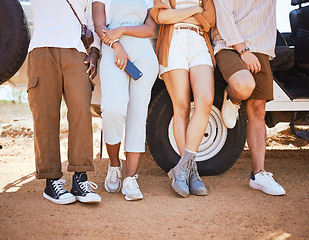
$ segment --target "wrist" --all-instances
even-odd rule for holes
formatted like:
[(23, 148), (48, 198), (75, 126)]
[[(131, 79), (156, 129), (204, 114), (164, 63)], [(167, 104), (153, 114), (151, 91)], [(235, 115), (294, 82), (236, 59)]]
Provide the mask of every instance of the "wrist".
[(247, 45), (243, 42), (239, 43), (238, 43), (232, 46), (238, 53), (244, 49), (247, 48)]
[(95, 47), (95, 49), (91, 49), (90, 53), (89, 54), (89, 55), (93, 55), (97, 56), (97, 59), (99, 59), (100, 57), (99, 49), (98, 51)]
[(238, 52), (239, 56), (241, 56), (247, 52), (251, 51), (250, 50), (250, 49), (251, 48), (247, 47)]
[(118, 48), (122, 46), (119, 41), (114, 42), (112, 45), (113, 50), (114, 49)]
[(125, 34), (126, 28), (125, 26), (121, 26), (119, 27), (118, 27), (120, 34), (120, 36), (119, 37), (124, 34)]

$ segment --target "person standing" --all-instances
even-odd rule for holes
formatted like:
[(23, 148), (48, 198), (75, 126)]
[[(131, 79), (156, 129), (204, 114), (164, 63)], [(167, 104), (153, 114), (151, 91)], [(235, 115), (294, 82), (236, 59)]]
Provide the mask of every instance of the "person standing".
[[(207, 190), (198, 173), (195, 158), (207, 126), (214, 99), (214, 79), (213, 66), (215, 62), (209, 36), (209, 32), (215, 23), (215, 10), (212, 0), (194, 0), (190, 1), (172, 0), (155, 0), (151, 13), (156, 22), (161, 24), (158, 37), (156, 51), (160, 65), (160, 76), (164, 81), (172, 101), (173, 107), (173, 130), (177, 146), (181, 156), (179, 161), (176, 166), (169, 171), (168, 175), (172, 181), (172, 187), (177, 193), (183, 197), (188, 197), (190, 193), (197, 195), (207, 195)], [(191, 90), (192, 90), (194, 101), (194, 110), (190, 120), (191, 96)]]
[[(31, 6), (33, 14), (34, 33), (29, 47), (28, 66), (28, 100), (33, 115), (34, 129), (34, 144), (36, 168), (36, 179), (46, 179), (46, 187), (43, 194), (44, 198), (58, 204), (68, 204), (75, 201), (86, 202), (101, 202), (101, 197), (92, 191), (92, 187), (96, 188), (95, 184), (87, 180), (86, 171), (94, 171), (93, 159), (92, 120), (90, 110), (90, 104), (93, 86), (91, 81), (96, 75), (96, 67), (99, 54), (99, 38), (94, 34), (95, 41), (91, 46), (91, 51), (88, 55), (81, 39), (81, 25), (66, 0), (31, 0)], [(68, 142), (68, 172), (74, 172), (71, 193), (64, 188), (65, 181), (62, 177), (60, 154), (59, 129), (60, 125), (60, 107), (63, 96), (68, 108), (67, 116), (69, 125)], [(93, 25), (91, 12), (92, 0), (69, 0), (82, 23), (93, 29)]]
[[(105, 188), (108, 192), (115, 193), (122, 191), (127, 201), (143, 199), (143, 197), (137, 182), (137, 171), (141, 153), (145, 151), (146, 121), (151, 93), (152, 87), (156, 79), (158, 72), (158, 62), (149, 38), (155, 35), (156, 25), (149, 12), (153, 5), (153, 0), (94, 0), (93, 5), (93, 17), (95, 26), (95, 30), (102, 41), (102, 59), (100, 63), (101, 96), (102, 126), (107, 150), (110, 160), (107, 175), (105, 181)], [(122, 165), (119, 155), (120, 146), (123, 134), (125, 128), (125, 144), (124, 149), (126, 153), (126, 177), (123, 181), (123, 185), (121, 190), (121, 171)], [(128, 58), (142, 72), (143, 76), (135, 81), (128, 73), (124, 71), (127, 64)]]
[(273, 174), (265, 171), (264, 164), (265, 160), (266, 144), (265, 107), (266, 102), (273, 99), (273, 77), (270, 67), (269, 60), (275, 57), (274, 51), (276, 40), (276, 0), (237, 0), (233, 1), (219, 0), (214, 0), (217, 18), (216, 26), (212, 32), (215, 56), (220, 70), (228, 85), (224, 93), (222, 112), (222, 117), (226, 126), (231, 129), (236, 125), (240, 103), (245, 100), (247, 116), (248, 117), (247, 128), (247, 139), (252, 161), (252, 171), (250, 177), (249, 186), (271, 195), (283, 195), (287, 192), (272, 178)]

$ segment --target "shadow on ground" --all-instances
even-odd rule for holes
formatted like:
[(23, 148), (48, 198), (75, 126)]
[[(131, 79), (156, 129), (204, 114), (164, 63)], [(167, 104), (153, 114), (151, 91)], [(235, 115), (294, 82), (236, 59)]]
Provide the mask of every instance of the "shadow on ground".
[[(203, 197), (191, 196), (185, 199), (178, 196), (171, 190), (169, 180), (166, 175), (145, 153), (142, 157), (139, 172), (139, 184), (144, 196), (143, 201), (131, 202), (125, 201), (121, 193), (113, 194), (107, 193), (104, 189), (104, 181), (106, 173), (108, 159), (101, 159), (97, 156), (94, 161), (96, 171), (88, 174), (89, 180), (95, 182), (99, 188), (95, 191), (102, 196), (102, 203), (91, 205), (76, 203), (64, 206), (54, 204), (44, 199), (42, 195), (45, 184), (44, 180), (34, 180), (33, 173), (22, 174), (20, 178), (5, 183), (0, 196), (0, 239), (95, 239), (258, 239), (309, 239), (309, 233), (309, 195), (308, 190), (309, 150), (267, 150), (266, 168), (275, 174), (274, 178), (285, 187), (288, 195), (281, 197), (269, 196), (261, 192), (248, 188), (248, 177), (250, 173), (250, 156), (248, 151), (244, 151), (237, 163), (229, 171), (222, 175), (202, 178), (209, 191), (208, 196)], [(67, 189), (71, 188), (71, 174), (66, 171), (67, 162), (63, 162), (64, 178), (67, 182)], [(9, 173), (19, 175), (23, 165), (19, 164), (18, 168), (10, 169)], [(1, 169), (1, 175), (6, 174), (6, 169)], [(2, 176), (1, 181), (6, 181)]]

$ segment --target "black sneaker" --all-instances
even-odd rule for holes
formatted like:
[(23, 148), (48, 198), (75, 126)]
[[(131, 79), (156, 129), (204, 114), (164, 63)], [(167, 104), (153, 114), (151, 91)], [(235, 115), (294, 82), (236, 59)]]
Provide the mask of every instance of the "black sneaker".
[(65, 189), (64, 184), (67, 182), (63, 179), (54, 180), (52, 179), (47, 179), (46, 182), (46, 187), (43, 194), (44, 198), (45, 198), (55, 203), (60, 204), (67, 204), (72, 203), (76, 201), (76, 197), (70, 193)]
[(85, 172), (81, 172), (83, 173), (76, 173), (73, 175), (73, 179), (71, 193), (75, 196), (78, 201), (86, 203), (96, 203), (101, 202), (101, 197), (97, 194), (92, 191), (92, 188), (97, 189), (97, 185), (93, 182), (87, 181), (87, 176)]

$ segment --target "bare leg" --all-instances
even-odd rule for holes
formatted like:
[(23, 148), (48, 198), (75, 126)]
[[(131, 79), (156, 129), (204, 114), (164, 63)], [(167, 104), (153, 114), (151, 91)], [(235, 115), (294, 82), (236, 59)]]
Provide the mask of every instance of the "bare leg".
[(191, 68), (190, 71), (190, 77), (191, 85), (194, 97), (194, 105), (195, 107), (194, 112), (189, 122), (186, 133), (186, 137), (185, 148), (192, 151), (197, 152), (208, 124), (209, 116), (213, 104), (214, 94), (214, 80), (213, 67), (206, 65), (199, 65)]
[(247, 70), (240, 70), (232, 75), (227, 81), (228, 85), (226, 89), (233, 104), (238, 104), (243, 100), (245, 100), (250, 97), (255, 87), (255, 81), (251, 73)]
[(179, 151), (181, 156), (185, 146), (186, 133), (188, 122), (189, 122), (190, 106), (191, 99), (190, 98), (190, 88), (189, 75), (187, 70), (181, 69), (177, 69), (165, 73), (162, 75), (173, 104), (173, 109), (174, 113), (173, 120), (173, 128), (175, 140)]
[(247, 140), (252, 160), (252, 170), (254, 174), (264, 170), (264, 166), (266, 147), (266, 137), (265, 114), (265, 108), (266, 100), (248, 100), (246, 107), (248, 117), (247, 130)]
[(126, 167), (127, 171), (126, 173), (126, 177), (130, 177), (134, 176), (137, 172), (139, 162), (141, 153), (129, 152), (127, 152), (126, 155)]
[[(127, 152), (126, 155), (127, 174), (126, 175), (127, 177), (131, 177), (137, 173), (138, 166), (140, 157), (140, 153)], [(106, 144), (107, 151), (110, 159), (110, 166), (114, 167), (118, 167), (120, 166), (119, 157), (120, 143), (113, 145)]]
[(106, 143), (107, 152), (110, 160), (110, 166), (114, 167), (118, 167), (120, 166), (119, 157), (120, 143), (114, 145), (110, 145)]

